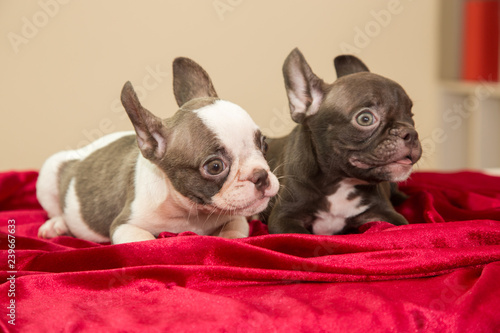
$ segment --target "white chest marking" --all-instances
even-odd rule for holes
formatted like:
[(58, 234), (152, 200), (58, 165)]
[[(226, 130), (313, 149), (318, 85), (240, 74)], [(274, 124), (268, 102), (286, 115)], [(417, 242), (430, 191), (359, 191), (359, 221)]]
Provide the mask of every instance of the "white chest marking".
[(191, 231), (201, 235), (209, 235), (230, 219), (230, 216), (220, 216), (217, 214), (206, 214), (199, 212), (195, 204), (175, 191), (174, 187), (159, 168), (149, 161), (139, 156), (137, 162), (135, 174), (135, 198), (131, 205), (131, 214), (128, 224), (132, 225), (156, 235), (164, 231), (178, 233), (186, 231)]
[(168, 206), (168, 202), (167, 198), (169, 194), (165, 177), (158, 168), (152, 163), (139, 155), (137, 161), (135, 173), (135, 198), (131, 205), (131, 214), (129, 223), (145, 229), (154, 234), (164, 231), (165, 225), (169, 217), (168, 213), (163, 217), (161, 208), (164, 203)]
[(339, 187), (335, 193), (327, 197), (330, 207), (330, 211), (318, 211), (316, 214), (316, 218), (313, 222), (312, 226), (314, 234), (323, 235), (331, 235), (339, 232), (345, 227), (347, 218), (355, 216), (365, 211), (370, 205), (361, 205), (361, 197), (356, 197), (349, 200), (349, 196), (355, 191), (355, 185), (359, 184), (359, 181), (355, 179), (345, 179), (340, 182)]

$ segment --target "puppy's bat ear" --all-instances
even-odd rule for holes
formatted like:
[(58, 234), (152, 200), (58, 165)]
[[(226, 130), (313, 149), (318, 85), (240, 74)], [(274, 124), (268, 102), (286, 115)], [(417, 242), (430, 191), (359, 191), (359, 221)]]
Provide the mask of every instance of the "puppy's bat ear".
[(134, 127), (137, 137), (137, 142), (143, 156), (149, 160), (160, 159), (163, 157), (166, 151), (166, 130), (160, 118), (157, 117), (141, 105), (131, 83), (128, 80), (122, 88), (121, 97), (121, 101)]
[(314, 74), (299, 49), (295, 48), (288, 56), (285, 61), (283, 67), (283, 73), (290, 109), (292, 119), (298, 123), (302, 123), (304, 119), (316, 113), (324, 97), (324, 89), (323, 91), (324, 82)]
[(334, 60), (334, 64), (337, 74), (337, 78), (347, 75), (360, 72), (369, 72), (368, 68), (361, 60), (354, 56), (350, 55), (339, 55)]
[(175, 98), (179, 107), (191, 100), (195, 98), (206, 97), (218, 97), (214, 87), (209, 76), (203, 68), (195, 62), (189, 58), (179, 57), (174, 60), (173, 65), (173, 85)]

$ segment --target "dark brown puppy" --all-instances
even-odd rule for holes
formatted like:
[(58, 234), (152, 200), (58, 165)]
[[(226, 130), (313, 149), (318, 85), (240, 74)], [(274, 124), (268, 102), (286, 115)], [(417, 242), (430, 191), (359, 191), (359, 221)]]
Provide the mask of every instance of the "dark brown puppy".
[(268, 221), (270, 233), (310, 233), (328, 235), (348, 232), (368, 222), (382, 220), (397, 225), (407, 224), (406, 219), (394, 210), (391, 200), (401, 201), (404, 197), (393, 182), (403, 181), (411, 174), (413, 164), (421, 157), (421, 147), (412, 117), (412, 102), (402, 87), (394, 81), (369, 72), (368, 68), (355, 56), (343, 55), (335, 58), (334, 62), (338, 78), (333, 84), (327, 84), (315, 75), (298, 49), (294, 49), (287, 58), (283, 66), (283, 70), (292, 119), (299, 124), (286, 137), (268, 140), (269, 148), (266, 159), (281, 181), (281, 189), (276, 199), (265, 212), (263, 219)]

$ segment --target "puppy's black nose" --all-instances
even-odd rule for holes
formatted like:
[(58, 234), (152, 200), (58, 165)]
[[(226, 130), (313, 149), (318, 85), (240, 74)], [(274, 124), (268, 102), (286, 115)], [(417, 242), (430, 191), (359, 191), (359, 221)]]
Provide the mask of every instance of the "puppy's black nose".
[(254, 183), (257, 190), (263, 192), (269, 185), (268, 173), (266, 170), (262, 169), (257, 169), (259, 170), (255, 170), (249, 180)]
[(405, 142), (410, 143), (414, 142), (418, 140), (418, 134), (416, 130), (412, 128), (408, 128), (404, 127), (406, 128), (402, 128), (391, 133), (398, 136), (404, 140)]

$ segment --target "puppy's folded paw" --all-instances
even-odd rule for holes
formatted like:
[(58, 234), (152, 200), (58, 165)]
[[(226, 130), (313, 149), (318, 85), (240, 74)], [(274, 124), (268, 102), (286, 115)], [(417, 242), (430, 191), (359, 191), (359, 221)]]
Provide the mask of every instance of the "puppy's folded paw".
[(157, 238), (153, 234), (148, 231), (134, 225), (128, 224), (122, 224), (116, 228), (112, 236), (112, 244), (118, 244), (134, 242), (146, 241), (150, 240), (154, 240)]
[(234, 231), (224, 231), (219, 234), (219, 236), (224, 238), (231, 239), (243, 238), (248, 237), (248, 234), (246, 234), (242, 232), (233, 230)]
[(64, 218), (61, 216), (57, 216), (48, 220), (39, 228), (38, 233), (38, 237), (41, 238), (49, 239), (64, 235), (69, 235), (69, 231), (66, 225)]
[(225, 224), (217, 231), (213, 235), (229, 239), (244, 238), (249, 236), (249, 225), (245, 217), (241, 216), (237, 216)]

